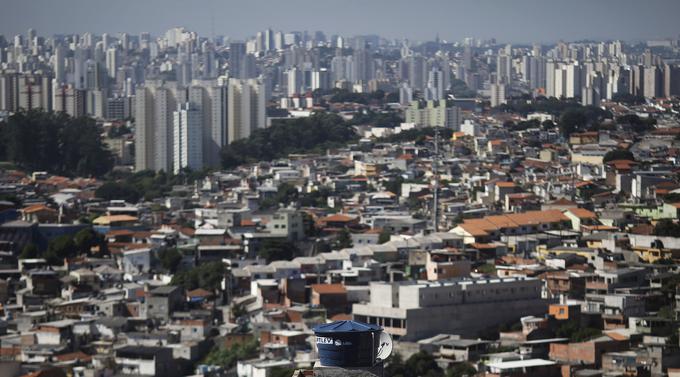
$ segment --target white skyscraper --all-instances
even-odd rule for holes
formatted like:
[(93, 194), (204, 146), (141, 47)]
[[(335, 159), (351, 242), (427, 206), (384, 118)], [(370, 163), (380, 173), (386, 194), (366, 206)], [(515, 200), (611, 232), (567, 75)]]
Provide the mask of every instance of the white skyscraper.
[(424, 58), (420, 55), (412, 55), (408, 60), (408, 70), (409, 86), (414, 90), (423, 90), (426, 83), (427, 63)]
[(302, 83), (302, 73), (299, 68), (293, 67), (285, 72), (286, 78), (286, 82), (287, 94), (289, 97), (294, 95), (303, 92)]
[(55, 47), (55, 51), (53, 59), (55, 78), (60, 84), (65, 82), (66, 78), (65, 66), (66, 58), (65, 49), (63, 45), (59, 44)]
[(439, 100), (444, 99), (444, 83), (443, 72), (440, 70), (434, 68), (429, 72), (427, 86), (425, 93), (425, 100)]
[(330, 73), (326, 68), (322, 68), (318, 70), (312, 71), (311, 86), (311, 90), (322, 89), (329, 89), (331, 85), (330, 84)]
[(148, 170), (158, 171), (162, 170), (168, 172), (173, 171), (173, 112), (177, 107), (177, 102), (184, 102), (183, 97), (174, 82), (167, 83), (150, 80), (143, 86), (138, 88), (135, 98), (136, 126), (135, 131), (135, 167), (137, 171)]
[(196, 108), (189, 102), (178, 106), (177, 110), (173, 112), (173, 172), (176, 174), (180, 173), (182, 169), (201, 170), (203, 167), (203, 128), (202, 111)]
[(559, 65), (553, 61), (547, 61), (545, 70), (546, 76), (546, 84), (545, 89), (547, 97), (557, 97), (556, 94), (555, 83), (556, 67)]
[(500, 51), (499, 55), (497, 57), (497, 65), (496, 70), (498, 83), (510, 83), (512, 76), (512, 56), (510, 56), (506, 49)]
[(106, 67), (109, 78), (115, 79), (118, 66), (118, 53), (116, 47), (111, 47), (106, 50)]
[(241, 80), (239, 79), (230, 79), (228, 86), (228, 142), (232, 142), (249, 136), (253, 130), (266, 127), (265, 110), (265, 88), (263, 83), (256, 79)]
[(215, 80), (206, 80), (202, 81), (195, 81), (188, 91), (189, 101), (193, 109), (200, 111), (202, 115), (202, 140), (203, 166), (219, 167), (220, 163), (220, 150), (226, 143), (227, 117), (228, 112), (227, 95), (227, 86), (218, 84)]
[(74, 67), (74, 84), (76, 89), (81, 89), (85, 88), (86, 76), (86, 52), (82, 47), (78, 47), (75, 49), (73, 61)]
[(54, 112), (64, 112), (74, 117), (84, 116), (86, 112), (86, 90), (79, 90), (70, 85), (60, 85), (55, 82), (55, 86), (52, 93), (53, 97), (52, 103)]
[(411, 88), (409, 87), (407, 83), (402, 83), (402, 84), (399, 88), (399, 101), (401, 105), (406, 106), (412, 102), (413, 100), (413, 92)]
[(575, 62), (566, 66), (565, 69), (564, 96), (567, 98), (573, 98), (581, 95), (582, 82), (581, 84), (582, 66)]
[(507, 102), (506, 99), (506, 84), (500, 84), (496, 83), (491, 85), (490, 101), (492, 107), (496, 107)]

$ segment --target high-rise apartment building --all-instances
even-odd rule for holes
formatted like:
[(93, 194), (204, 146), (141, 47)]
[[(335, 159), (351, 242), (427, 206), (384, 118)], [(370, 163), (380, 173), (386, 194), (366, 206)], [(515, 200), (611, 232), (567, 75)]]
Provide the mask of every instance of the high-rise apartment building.
[(442, 70), (436, 69), (434, 68), (429, 71), (427, 86), (425, 92), (425, 100), (434, 100), (436, 101), (444, 99), (445, 87), (444, 78), (444, 74)]
[(243, 78), (242, 72), (245, 59), (246, 55), (246, 44), (243, 42), (233, 42), (229, 44), (229, 73), (230, 77), (235, 78)]
[(663, 74), (663, 81), (664, 97), (668, 98), (672, 96), (680, 96), (680, 65), (674, 64), (665, 64)]
[(220, 149), (226, 144), (227, 140), (226, 134), (227, 128), (228, 102), (227, 104), (227, 85), (221, 85), (217, 82), (213, 80), (205, 80), (203, 81), (194, 81), (193, 85), (188, 89), (188, 100), (193, 109), (201, 112), (202, 128), (202, 162), (204, 166), (219, 167), (220, 163)]
[(187, 102), (178, 106), (177, 110), (173, 112), (173, 171), (176, 175), (184, 169), (199, 170), (203, 168), (203, 126), (202, 111), (194, 106), (191, 102)]
[(227, 97), (228, 103), (228, 122), (227, 141), (232, 142), (250, 136), (251, 132), (255, 130), (266, 126), (265, 111), (265, 88), (263, 83), (256, 79), (241, 80), (239, 79), (230, 79), (228, 85), (228, 93)]
[(429, 127), (442, 127), (457, 130), (461, 122), (461, 113), (460, 108), (451, 105), (445, 100), (438, 101), (428, 101), (424, 102), (418, 101), (413, 101), (405, 112), (405, 123), (413, 123), (418, 126)]
[(35, 73), (28, 73), (15, 76), (16, 81), (16, 89), (18, 93), (18, 108), (26, 110), (41, 109), (49, 112), (52, 108), (52, 76), (49, 74), (37, 72)]
[(118, 51), (114, 46), (106, 50), (106, 68), (108, 75), (111, 79), (115, 80), (118, 66)]
[(60, 85), (56, 84), (53, 90), (53, 108), (55, 112), (63, 112), (73, 117), (85, 116), (87, 110), (86, 103), (86, 91), (76, 88), (72, 85)]
[(655, 66), (649, 66), (644, 68), (643, 73), (643, 78), (644, 84), (642, 93), (645, 97), (650, 98), (655, 98), (663, 96), (663, 82), (661, 73), (659, 69)]
[(146, 170), (164, 171), (168, 172), (173, 171), (173, 113), (177, 108), (177, 103), (184, 103), (184, 92), (177, 87), (176, 82), (165, 82), (158, 80), (152, 80), (137, 89), (135, 100), (135, 117), (136, 121), (135, 134), (135, 167), (137, 171)]
[(492, 84), (490, 88), (490, 101), (492, 107), (496, 107), (507, 102), (506, 97), (506, 84)]

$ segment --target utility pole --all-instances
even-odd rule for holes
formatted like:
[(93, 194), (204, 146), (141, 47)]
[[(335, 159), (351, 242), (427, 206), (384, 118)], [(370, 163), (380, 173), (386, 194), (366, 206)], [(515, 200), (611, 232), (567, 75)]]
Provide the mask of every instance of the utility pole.
[(434, 177), (433, 207), (433, 231), (438, 233), (439, 229), (439, 219), (438, 210), (439, 200), (438, 196), (439, 184), (439, 174), (438, 170), (439, 150), (439, 127), (435, 127), (435, 136), (434, 140), (435, 146), (435, 150), (432, 164), (433, 164), (432, 168)]

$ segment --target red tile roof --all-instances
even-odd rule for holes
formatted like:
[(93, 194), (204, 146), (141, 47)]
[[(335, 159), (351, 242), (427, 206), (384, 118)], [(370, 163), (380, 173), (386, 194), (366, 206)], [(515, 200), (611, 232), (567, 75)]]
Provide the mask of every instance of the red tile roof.
[(344, 294), (347, 292), (345, 286), (342, 284), (314, 284), (310, 286), (312, 290), (320, 294)]

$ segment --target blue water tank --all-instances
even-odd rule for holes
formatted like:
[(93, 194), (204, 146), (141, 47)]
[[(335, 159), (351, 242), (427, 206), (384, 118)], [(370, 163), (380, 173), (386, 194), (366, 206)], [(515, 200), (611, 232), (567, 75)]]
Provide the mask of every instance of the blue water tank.
[(313, 328), (316, 336), (316, 342), (320, 361), (322, 366), (337, 367), (368, 367), (373, 366), (376, 362), (380, 336), (383, 329), (379, 326), (375, 325), (346, 320), (347, 321), (338, 321), (328, 324), (319, 325)]

